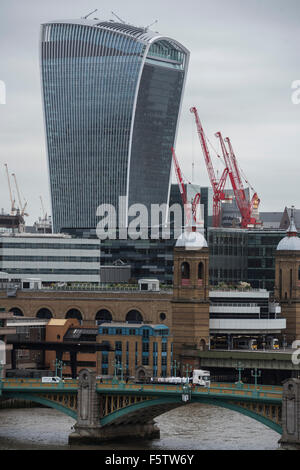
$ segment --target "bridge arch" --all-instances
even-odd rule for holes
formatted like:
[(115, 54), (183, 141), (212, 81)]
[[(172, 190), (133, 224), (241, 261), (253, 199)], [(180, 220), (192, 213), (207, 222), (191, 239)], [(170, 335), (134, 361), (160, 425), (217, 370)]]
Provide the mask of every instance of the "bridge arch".
[[(187, 406), (189, 405), (181, 401), (181, 397), (166, 397), (162, 398), (155, 398), (138, 402), (113, 412), (101, 419), (101, 425), (120, 424), (125, 424), (128, 422), (132, 422), (145, 423), (150, 421), (161, 414), (181, 406)], [(281, 426), (265, 416), (243, 407), (237, 404), (224, 400), (202, 397), (200, 398), (193, 399), (188, 403), (201, 403), (229, 409), (233, 411), (238, 412), (255, 420), (263, 424), (279, 434), (282, 434), (282, 430)]]
[(17, 399), (29, 401), (43, 405), (57, 410), (69, 416), (75, 420), (77, 420), (77, 412), (73, 409), (67, 406), (63, 401), (55, 400), (51, 399), (46, 396), (40, 396), (35, 394), (27, 393), (21, 393), (19, 392), (15, 393), (11, 392), (5, 394), (5, 398), (10, 399)]

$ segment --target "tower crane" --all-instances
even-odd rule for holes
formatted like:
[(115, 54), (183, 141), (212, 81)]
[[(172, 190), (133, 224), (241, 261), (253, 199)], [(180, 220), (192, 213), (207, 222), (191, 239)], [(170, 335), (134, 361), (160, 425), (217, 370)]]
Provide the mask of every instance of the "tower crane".
[(46, 222), (47, 217), (47, 213), (45, 211), (43, 201), (42, 196), (40, 196), (41, 205), (42, 209), (43, 220), (45, 220)]
[(17, 192), (19, 204), (20, 215), (23, 217), (28, 215), (25, 211), (27, 205), (27, 201), (26, 200), (24, 206), (22, 206), (22, 205), (19, 188), (18, 185), (15, 173), (12, 173), (12, 176), (14, 179)]
[(6, 163), (4, 165), (6, 170), (7, 178), (8, 182), (9, 192), (11, 204), (11, 215), (15, 215), (14, 214), (17, 210), (15, 206), (15, 199), (13, 199), (12, 191), (10, 181), (8, 170), (8, 167)]
[(200, 120), (198, 114), (196, 107), (191, 107), (190, 112), (194, 114), (198, 134), (203, 153), (204, 158), (213, 192), (213, 227), (219, 227), (220, 223), (221, 201), (227, 199), (225, 195), (224, 189), (229, 171), (228, 167), (226, 166), (219, 180), (216, 177), (209, 151), (204, 131)]
[(126, 22), (115, 13), (112, 11), (111, 12), (121, 23), (126, 24)]
[(246, 196), (242, 181), (238, 167), (236, 158), (229, 138), (227, 137), (225, 140), (227, 144), (229, 149), (229, 154), (226, 148), (221, 132), (218, 132), (214, 135), (219, 139), (225, 164), (229, 171), (229, 176), (234, 193), (235, 197), (241, 216), (241, 228), (247, 228), (250, 226), (257, 225), (256, 219), (252, 216), (253, 208), (254, 204), (258, 202), (258, 197), (256, 193), (254, 194), (251, 202), (249, 202)]
[[(190, 225), (191, 221), (191, 213), (187, 198), (187, 193), (184, 182), (182, 174), (175, 152), (174, 148), (172, 146), (172, 152), (175, 171), (180, 192), (184, 209), (185, 217), (185, 224), (186, 226)], [(192, 215), (194, 223), (197, 225), (198, 222), (197, 217), (197, 209), (200, 202), (201, 195), (198, 192), (194, 197), (192, 201)]]
[[(248, 207), (247, 210), (249, 210), (249, 217), (247, 224), (254, 225), (260, 225), (261, 223), (254, 216), (255, 213), (258, 217), (258, 209), (260, 202), (260, 200), (256, 192), (253, 188), (251, 188), (254, 192), (254, 193), (250, 202), (250, 204), (246, 199)], [(224, 139), (228, 146), (230, 155), (233, 165), (237, 180), (241, 186), (242, 190), (244, 191), (239, 169), (237, 162), (236, 157), (233, 150), (231, 142), (229, 138), (230, 137), (227, 137)]]

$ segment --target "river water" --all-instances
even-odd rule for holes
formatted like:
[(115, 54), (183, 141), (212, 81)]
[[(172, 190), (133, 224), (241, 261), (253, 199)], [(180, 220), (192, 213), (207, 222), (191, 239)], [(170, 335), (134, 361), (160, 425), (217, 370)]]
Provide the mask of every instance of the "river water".
[(190, 404), (171, 411), (160, 416), (155, 420), (161, 431), (161, 438), (150, 441), (132, 441), (106, 444), (102, 446), (68, 446), (68, 437), (75, 423), (73, 419), (53, 409), (44, 408), (0, 409), (0, 450), (21, 450), (25, 449), (36, 450), (58, 449), (63, 450), (81, 449), (128, 450), (232, 450), (274, 450), (278, 448), (278, 442), (280, 435), (255, 420), (227, 409), (200, 404)]

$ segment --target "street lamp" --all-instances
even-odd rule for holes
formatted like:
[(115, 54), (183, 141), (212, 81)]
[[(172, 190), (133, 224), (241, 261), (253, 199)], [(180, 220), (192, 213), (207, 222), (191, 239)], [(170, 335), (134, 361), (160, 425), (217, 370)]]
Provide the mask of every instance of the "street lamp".
[[(65, 365), (62, 360), (57, 360), (57, 358), (54, 362), (53, 360), (53, 364), (55, 367), (55, 376), (60, 376), (58, 377), (62, 378), (62, 370), (64, 366), (65, 368)], [(59, 372), (60, 370), (60, 374)]]
[(114, 372), (113, 383), (117, 383), (118, 382), (117, 373), (117, 362), (115, 358), (112, 363), (112, 364), (114, 368)]
[(253, 370), (251, 370), (251, 376), (254, 377), (255, 381), (255, 393), (257, 389), (257, 379), (261, 377), (261, 370), (259, 370), (256, 368)]
[(238, 378), (238, 382), (236, 382), (237, 387), (241, 388), (243, 386), (242, 377), (241, 379), (241, 374), (244, 369), (242, 366), (243, 364), (240, 362), (238, 362), (236, 369), (237, 371), (238, 369), (238, 374), (239, 374)]
[(172, 372), (174, 368), (175, 372), (174, 375), (176, 378), (177, 374), (176, 376), (177, 366), (179, 369), (180, 365), (180, 362), (176, 362), (176, 360), (174, 360), (172, 367)]
[(186, 364), (186, 373), (187, 383), (188, 381), (189, 375), (192, 370), (193, 370), (192, 366), (191, 366), (188, 364)]

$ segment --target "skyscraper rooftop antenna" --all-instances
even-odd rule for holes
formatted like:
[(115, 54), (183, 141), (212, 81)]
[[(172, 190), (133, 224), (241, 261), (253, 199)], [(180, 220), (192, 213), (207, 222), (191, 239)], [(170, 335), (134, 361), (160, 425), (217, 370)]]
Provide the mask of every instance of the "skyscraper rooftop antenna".
[(155, 20), (155, 21), (144, 28), (146, 32), (151, 26), (152, 26), (158, 22), (158, 20)]
[(125, 24), (127, 23), (123, 20), (116, 14), (112, 11), (111, 12), (118, 20), (124, 24)]
[(82, 19), (87, 19), (89, 16), (99, 10), (97, 9), (94, 10), (86, 15), (87, 16), (82, 17)]

